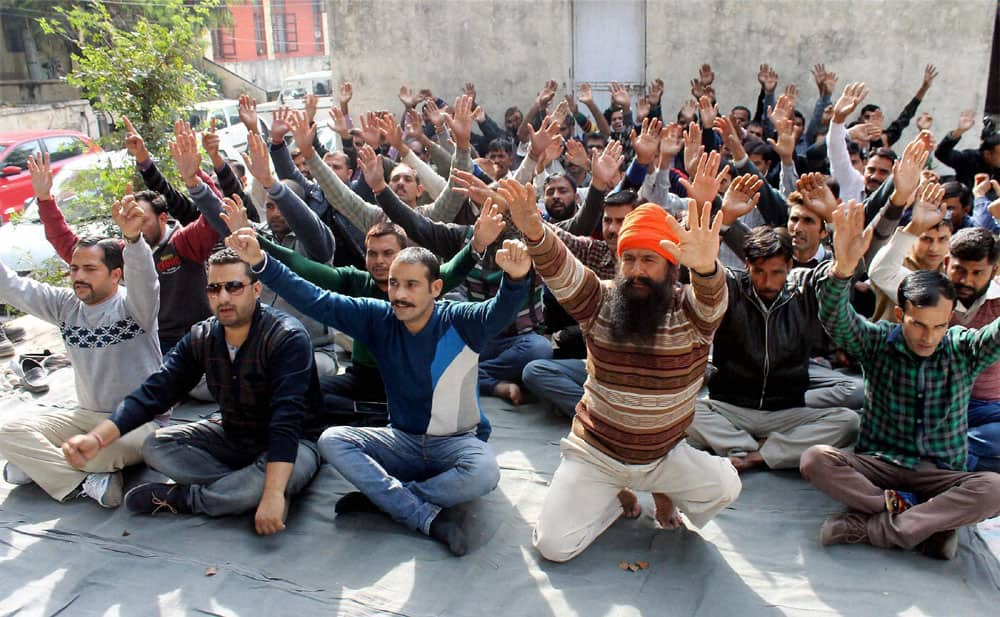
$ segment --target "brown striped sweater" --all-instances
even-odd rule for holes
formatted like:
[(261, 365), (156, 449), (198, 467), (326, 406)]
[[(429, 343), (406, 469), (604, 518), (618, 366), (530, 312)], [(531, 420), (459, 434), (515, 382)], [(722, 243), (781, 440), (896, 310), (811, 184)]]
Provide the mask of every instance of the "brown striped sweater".
[(587, 365), (588, 375), (572, 427), (574, 433), (606, 454), (626, 464), (646, 464), (662, 458), (682, 439), (693, 417), (695, 398), (702, 384), (712, 337), (727, 308), (727, 290), (723, 267), (717, 263), (716, 273), (708, 278), (691, 273), (692, 284), (678, 288), (675, 308), (668, 314), (651, 344), (622, 343), (612, 340), (609, 311), (605, 301), (615, 282), (601, 280), (570, 253), (561, 240), (548, 230), (541, 241), (528, 247), (536, 269), (564, 308), (581, 326), (588, 350)]

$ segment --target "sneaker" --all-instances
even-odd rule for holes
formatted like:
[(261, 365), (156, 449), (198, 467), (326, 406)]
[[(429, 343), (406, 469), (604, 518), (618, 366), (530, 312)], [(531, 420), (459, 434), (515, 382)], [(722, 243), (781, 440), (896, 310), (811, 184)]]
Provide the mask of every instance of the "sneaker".
[(99, 505), (105, 508), (115, 508), (121, 505), (123, 497), (123, 477), (121, 471), (106, 473), (92, 473), (88, 475), (82, 484), (82, 494), (94, 499)]
[(4, 324), (0, 326), (0, 330), (3, 330), (9, 340), (13, 343), (17, 343), (23, 341), (26, 336), (26, 331), (23, 327)]
[(2, 473), (4, 481), (13, 485), (25, 485), (33, 483), (33, 480), (22, 470), (10, 462), (6, 462)]
[(175, 484), (149, 482), (138, 485), (127, 492), (125, 496), (125, 504), (129, 511), (138, 514), (155, 514), (161, 511), (165, 511), (174, 514), (190, 512), (190, 508), (188, 504), (188, 487)]
[(911, 508), (919, 503), (917, 497), (913, 493), (889, 489), (884, 490), (884, 496), (887, 512), (894, 514), (899, 514)]
[(820, 536), (821, 544), (825, 546), (840, 544), (847, 544), (868, 543), (868, 536), (866, 524), (868, 516), (854, 513), (845, 513), (832, 516), (826, 519), (822, 526)]
[(955, 558), (957, 554), (958, 542), (958, 534), (957, 530), (947, 530), (934, 534), (917, 546), (917, 550), (926, 556), (933, 558), (945, 560), (951, 560)]
[(16, 350), (13, 344), (7, 335), (4, 328), (0, 327), (0, 358), (12, 357), (16, 354)]

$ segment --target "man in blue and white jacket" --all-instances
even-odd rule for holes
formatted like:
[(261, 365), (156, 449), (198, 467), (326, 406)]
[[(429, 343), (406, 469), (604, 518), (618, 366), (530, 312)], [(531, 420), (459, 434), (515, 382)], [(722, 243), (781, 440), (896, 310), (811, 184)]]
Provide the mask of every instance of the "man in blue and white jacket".
[(435, 302), (442, 289), (437, 257), (425, 248), (411, 247), (398, 253), (389, 269), (389, 302), (368, 298), (352, 298), (320, 289), (262, 254), (252, 229), (240, 229), (226, 241), (260, 276), (260, 280), (300, 311), (363, 342), (374, 355), (385, 382), (390, 428), (335, 427), (325, 430), (318, 443), (322, 456), (361, 491), (344, 496), (337, 504), (337, 512), (383, 510), (399, 522), (447, 544), (452, 553), (462, 556), (467, 550), (466, 533), (459, 515), (450, 508), (493, 491), (499, 480), (499, 469), (491, 447), (475, 435), (483, 413), (479, 407), (477, 365), (481, 348), (512, 321), (526, 298), (531, 262), (521, 241), (507, 240), (495, 259), (505, 273), (498, 295), (483, 303)]

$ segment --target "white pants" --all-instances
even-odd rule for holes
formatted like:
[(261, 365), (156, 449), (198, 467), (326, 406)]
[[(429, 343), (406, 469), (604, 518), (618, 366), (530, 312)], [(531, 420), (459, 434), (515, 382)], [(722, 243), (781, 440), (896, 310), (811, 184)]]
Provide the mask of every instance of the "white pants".
[(533, 545), (547, 559), (560, 562), (567, 561), (580, 553), (613, 523), (623, 513), (617, 494), (625, 488), (666, 494), (681, 511), (699, 528), (739, 496), (741, 485), (739, 477), (729, 460), (696, 450), (682, 440), (661, 460), (642, 465), (628, 465), (606, 455), (572, 433), (561, 441), (562, 460), (554, 475), (533, 534)]

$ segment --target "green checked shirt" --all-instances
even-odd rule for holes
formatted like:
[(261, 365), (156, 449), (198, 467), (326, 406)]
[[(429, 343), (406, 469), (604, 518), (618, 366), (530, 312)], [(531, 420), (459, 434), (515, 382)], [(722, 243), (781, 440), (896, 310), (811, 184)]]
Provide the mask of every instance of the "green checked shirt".
[(922, 459), (930, 460), (942, 468), (965, 471), (967, 455), (967, 410), (973, 383), (980, 372), (1000, 359), (1000, 319), (978, 330), (955, 326), (950, 327), (934, 353), (925, 358), (913, 354), (907, 347), (899, 324), (884, 322), (872, 323), (857, 314), (849, 304), (850, 281), (839, 279), (829, 273), (830, 264), (825, 264), (818, 283), (819, 317), (834, 342), (858, 360), (865, 371), (865, 406), (856, 451), (874, 456), (913, 470)]

